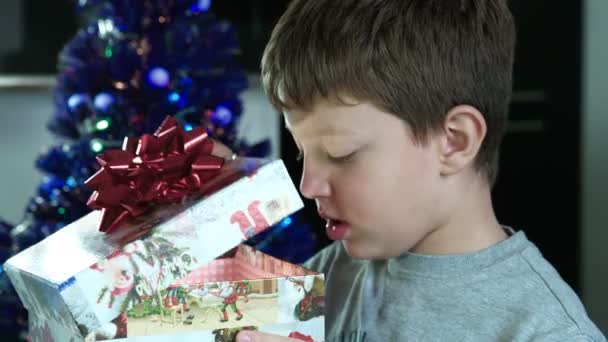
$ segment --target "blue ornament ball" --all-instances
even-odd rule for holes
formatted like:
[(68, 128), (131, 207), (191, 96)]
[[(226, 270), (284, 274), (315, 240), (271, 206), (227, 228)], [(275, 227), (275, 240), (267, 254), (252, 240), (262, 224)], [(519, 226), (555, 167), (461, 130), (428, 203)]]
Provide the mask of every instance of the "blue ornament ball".
[(156, 87), (161, 88), (167, 87), (170, 81), (170, 77), (169, 72), (165, 69), (161, 67), (155, 67), (150, 70), (148, 74), (148, 81), (151, 85)]
[(87, 103), (88, 101), (88, 95), (84, 94), (76, 93), (78, 94), (72, 94), (68, 99), (67, 104), (68, 102), (68, 107), (73, 111), (75, 110), (82, 105)]
[(220, 126), (224, 127), (228, 125), (232, 122), (233, 118), (233, 115), (231, 111), (227, 107), (223, 106), (217, 106), (215, 112), (213, 113), (212, 120), (220, 125)]
[(210, 9), (211, 5), (211, 0), (198, 0), (198, 1), (190, 7), (191, 11), (196, 13), (201, 12), (206, 12)]
[(101, 111), (107, 111), (108, 109), (115, 101), (114, 97), (109, 93), (105, 92), (104, 92), (97, 94), (94, 99), (94, 104), (95, 108)]

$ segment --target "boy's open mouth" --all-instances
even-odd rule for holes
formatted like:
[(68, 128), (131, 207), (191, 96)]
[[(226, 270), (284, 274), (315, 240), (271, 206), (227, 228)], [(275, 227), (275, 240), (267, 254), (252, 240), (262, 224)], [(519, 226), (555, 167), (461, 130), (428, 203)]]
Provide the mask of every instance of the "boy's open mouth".
[(347, 238), (347, 234), (350, 232), (350, 228), (347, 222), (333, 219), (326, 219), (326, 232), (328, 236), (331, 240), (343, 240)]

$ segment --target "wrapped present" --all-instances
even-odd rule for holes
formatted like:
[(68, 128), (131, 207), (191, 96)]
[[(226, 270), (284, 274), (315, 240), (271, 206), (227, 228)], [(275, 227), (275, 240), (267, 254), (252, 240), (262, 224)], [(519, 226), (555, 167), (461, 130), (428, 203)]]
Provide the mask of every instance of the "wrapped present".
[(161, 341), (176, 339), (183, 341), (232, 341), (240, 330), (253, 329), (310, 341), (322, 341), (324, 337), (324, 276), (272, 257), (242, 243), (247, 239), (277, 223), (303, 206), (301, 200), (280, 160), (274, 161), (240, 158), (224, 162), (209, 155), (211, 149), (200, 132), (181, 132), (173, 122), (167, 121), (155, 135), (124, 143), (124, 150), (99, 156), (103, 168), (89, 182), (96, 191), (90, 201), (91, 207), (99, 208), (8, 260), (4, 267), (29, 315), (30, 341), (89, 341), (104, 340), (135, 341)]

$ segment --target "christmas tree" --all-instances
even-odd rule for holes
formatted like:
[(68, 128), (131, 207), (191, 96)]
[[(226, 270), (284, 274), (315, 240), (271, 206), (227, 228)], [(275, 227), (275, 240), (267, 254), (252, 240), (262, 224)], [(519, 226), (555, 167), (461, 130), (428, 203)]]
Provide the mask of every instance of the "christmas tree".
[[(55, 112), (47, 127), (58, 137), (58, 144), (50, 148), (38, 158), (35, 166), (46, 175), (27, 207), (23, 221), (14, 228), (0, 221), (0, 263), (10, 256), (34, 244), (90, 211), (86, 204), (91, 192), (83, 183), (99, 169), (94, 156), (107, 149), (120, 148), (124, 137), (152, 133), (167, 115), (173, 115), (187, 131), (197, 127), (204, 127), (210, 135), (242, 155), (262, 157), (269, 153), (270, 144), (266, 140), (251, 146), (237, 135), (237, 125), (243, 109), (238, 95), (248, 87), (247, 79), (238, 62), (239, 47), (235, 30), (230, 24), (215, 17), (210, 11), (210, 1), (174, 0), (108, 0), (104, 1), (78, 0), (77, 12), (84, 22), (83, 28), (66, 44), (59, 57), (57, 83), (54, 93)], [(0, 288), (3, 310), (0, 330), (9, 333), (27, 330), (27, 318), (3, 273)]]

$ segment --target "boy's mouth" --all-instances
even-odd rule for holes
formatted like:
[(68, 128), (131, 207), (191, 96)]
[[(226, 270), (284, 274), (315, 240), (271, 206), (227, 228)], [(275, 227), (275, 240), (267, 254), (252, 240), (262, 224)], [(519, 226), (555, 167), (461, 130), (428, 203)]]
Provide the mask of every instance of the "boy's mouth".
[(347, 222), (338, 220), (330, 219), (326, 219), (326, 233), (331, 240), (343, 240), (347, 238), (350, 232), (350, 227)]
[(348, 222), (337, 219), (332, 217), (325, 212), (322, 207), (318, 207), (318, 212), (320, 217), (326, 220), (326, 233), (331, 240), (343, 240), (348, 238), (350, 234), (350, 226)]

